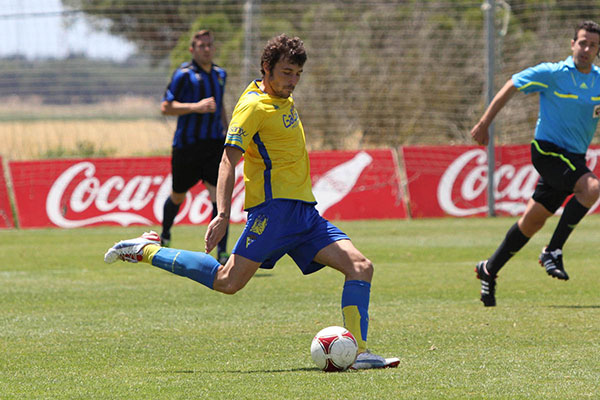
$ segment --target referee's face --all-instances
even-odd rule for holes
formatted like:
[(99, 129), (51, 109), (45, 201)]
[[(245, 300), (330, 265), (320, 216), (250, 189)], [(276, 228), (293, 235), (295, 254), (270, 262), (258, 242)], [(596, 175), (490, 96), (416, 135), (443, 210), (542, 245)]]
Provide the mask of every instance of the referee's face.
[(577, 39), (571, 41), (571, 46), (573, 54), (573, 59), (576, 66), (579, 71), (585, 73), (590, 73), (592, 64), (600, 49), (600, 37), (597, 33), (589, 32), (583, 29), (580, 29), (577, 34)]

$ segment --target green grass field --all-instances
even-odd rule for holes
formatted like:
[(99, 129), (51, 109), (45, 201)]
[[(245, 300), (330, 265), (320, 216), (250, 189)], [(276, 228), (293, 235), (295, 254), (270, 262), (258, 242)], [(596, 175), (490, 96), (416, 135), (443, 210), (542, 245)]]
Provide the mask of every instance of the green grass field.
[[(514, 218), (349, 222), (338, 223), (375, 265), (370, 312), (369, 346), (375, 353), (402, 358), (399, 369), (324, 373), (314, 367), (309, 352), (311, 338), (322, 327), (341, 324), (340, 300), (343, 277), (330, 269), (303, 278), (289, 258), (284, 258), (273, 271), (260, 271), (244, 290), (233, 296), (217, 294), (194, 282), (144, 264), (103, 264), (102, 255), (117, 240), (140, 235), (144, 227), (0, 231), (0, 399), (493, 399), (582, 399), (600, 398), (600, 257), (600, 216), (590, 216), (580, 224), (565, 249), (565, 263), (572, 280), (565, 282), (549, 278), (536, 261), (556, 222), (556, 217), (501, 271), (497, 291), (498, 307), (485, 309), (478, 299), (479, 283), (473, 271), (475, 262), (492, 254)], [(205, 227), (175, 226), (173, 246), (200, 251)], [(231, 237), (236, 238), (242, 226), (233, 226)]]

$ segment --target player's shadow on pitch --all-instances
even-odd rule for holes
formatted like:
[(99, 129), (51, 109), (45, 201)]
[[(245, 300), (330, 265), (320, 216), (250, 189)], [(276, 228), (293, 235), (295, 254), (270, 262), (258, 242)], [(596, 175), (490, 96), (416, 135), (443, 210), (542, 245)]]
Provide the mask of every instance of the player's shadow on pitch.
[(260, 272), (255, 273), (255, 275), (253, 275), (253, 278), (264, 278), (273, 276), (273, 274), (271, 273), (266, 272), (262, 272), (258, 271)]
[(551, 308), (555, 308), (574, 309), (600, 309), (600, 305), (553, 305), (547, 307)]
[(258, 370), (244, 370), (246, 371), (238, 370), (210, 371), (205, 371), (201, 370), (197, 371), (193, 370), (184, 370), (166, 371), (162, 372), (177, 374), (212, 374), (222, 372), (220, 373), (239, 374), (244, 374), (267, 373), (284, 373), (306, 371), (319, 371), (319, 368), (310, 367), (305, 367), (303, 368), (277, 369), (278, 370), (266, 370), (262, 369)]

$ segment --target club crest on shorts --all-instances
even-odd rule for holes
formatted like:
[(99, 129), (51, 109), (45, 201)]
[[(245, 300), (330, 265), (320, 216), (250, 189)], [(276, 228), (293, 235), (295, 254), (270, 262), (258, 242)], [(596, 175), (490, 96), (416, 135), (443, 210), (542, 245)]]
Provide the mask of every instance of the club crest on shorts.
[(600, 105), (595, 105), (597, 106), (594, 106), (593, 114), (593, 118), (599, 118), (600, 116)]
[(250, 232), (260, 235), (263, 233), (266, 227), (268, 220), (268, 219), (265, 215), (261, 214), (262, 215), (258, 215), (253, 224), (250, 230)]

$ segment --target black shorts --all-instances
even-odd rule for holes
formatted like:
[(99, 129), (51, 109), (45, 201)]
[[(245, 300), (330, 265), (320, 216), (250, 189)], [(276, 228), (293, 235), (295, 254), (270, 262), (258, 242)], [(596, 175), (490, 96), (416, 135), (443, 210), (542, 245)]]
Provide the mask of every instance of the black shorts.
[(571, 153), (548, 141), (534, 140), (531, 145), (531, 160), (540, 177), (532, 197), (537, 202), (541, 204), (549, 211), (553, 213), (560, 207), (568, 196), (573, 193), (574, 186), (579, 178), (590, 171), (586, 164), (585, 154), (575, 153)]
[(201, 180), (216, 187), (219, 167), (224, 148), (224, 139), (220, 139), (204, 140), (199, 143), (192, 144), (182, 148), (173, 148), (171, 161), (172, 171), (172, 188), (174, 193), (185, 193)]

